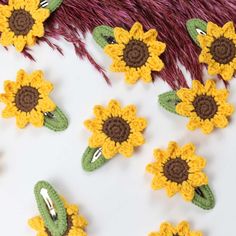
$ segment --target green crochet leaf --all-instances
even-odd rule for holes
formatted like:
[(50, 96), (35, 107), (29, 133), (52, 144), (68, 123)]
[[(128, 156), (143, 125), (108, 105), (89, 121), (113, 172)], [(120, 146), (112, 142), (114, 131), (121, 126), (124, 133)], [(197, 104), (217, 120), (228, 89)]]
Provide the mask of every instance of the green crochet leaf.
[(101, 148), (92, 148), (88, 147), (83, 155), (82, 160), (82, 166), (84, 170), (90, 172), (95, 170), (99, 168), (109, 161), (108, 159), (105, 159), (101, 152)]
[(205, 35), (207, 31), (207, 22), (204, 21), (200, 19), (194, 19), (196, 18), (188, 20), (186, 24), (188, 32), (191, 37), (196, 44), (200, 47), (199, 40), (198, 42), (197, 36), (200, 34)]
[(160, 95), (159, 96), (159, 103), (162, 107), (168, 111), (173, 113), (178, 114), (176, 111), (176, 105), (181, 101), (178, 97), (176, 91), (172, 91), (164, 93)]
[[(67, 230), (67, 213), (63, 203), (61, 199), (57, 193), (51, 185), (45, 181), (40, 181), (35, 185), (34, 194), (35, 192), (35, 197), (41, 217), (42, 217), (47, 228), (53, 236), (62, 236)], [(42, 191), (46, 191), (53, 204), (53, 208), (54, 208), (56, 213), (56, 217), (53, 219), (50, 213), (49, 208), (44, 199), (42, 193)]]
[(56, 107), (55, 111), (46, 113), (44, 115), (44, 126), (45, 126), (50, 129), (54, 131), (61, 131), (65, 130), (68, 126), (68, 120), (62, 111), (57, 107)]
[[(45, 8), (49, 9), (51, 13), (55, 11), (55, 10), (59, 8), (63, 1), (64, 0), (45, 0), (49, 3), (48, 4)], [(42, 0), (41, 2), (43, 2)]]
[(107, 45), (116, 43), (114, 35), (114, 29), (111, 27), (103, 25), (96, 27), (93, 31), (93, 37), (97, 44), (101, 46), (103, 48)]
[(192, 201), (193, 203), (203, 209), (208, 210), (213, 209), (215, 205), (215, 201), (214, 196), (209, 186), (207, 185), (203, 185), (205, 186), (197, 187), (195, 190), (195, 195)]

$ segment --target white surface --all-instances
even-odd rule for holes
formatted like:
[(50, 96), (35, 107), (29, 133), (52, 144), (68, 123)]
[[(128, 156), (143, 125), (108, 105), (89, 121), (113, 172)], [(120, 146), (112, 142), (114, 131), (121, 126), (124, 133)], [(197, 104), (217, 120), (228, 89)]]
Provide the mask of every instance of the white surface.
[[(198, 131), (190, 133), (185, 127), (187, 119), (166, 112), (157, 103), (157, 95), (171, 89), (159, 79), (153, 84), (144, 84), (140, 82), (134, 86), (128, 86), (124, 83), (123, 76), (113, 73), (108, 74), (113, 82), (113, 87), (107, 86), (100, 74), (85, 60), (81, 60), (75, 56), (72, 46), (62, 41), (60, 45), (64, 48), (65, 58), (45, 45), (33, 48), (38, 63), (33, 63), (17, 54), (13, 48), (8, 52), (0, 48), (0, 87), (2, 92), (4, 80), (14, 80), (18, 69), (23, 68), (29, 72), (38, 69), (44, 70), (47, 79), (54, 83), (55, 88), (51, 96), (67, 115), (70, 121), (69, 127), (65, 132), (55, 133), (45, 128), (37, 129), (30, 125), (22, 130), (16, 128), (14, 119), (0, 119), (0, 210), (0, 216), (1, 222), (0, 235), (11, 236), (32, 236), (37, 234), (26, 225), (28, 219), (38, 214), (33, 192), (34, 184), (39, 180), (43, 179), (51, 182), (60, 194), (64, 195), (69, 202), (78, 204), (83, 215), (88, 219), (89, 223), (87, 230), (89, 236), (145, 236), (151, 231), (158, 230), (161, 222), (167, 220), (176, 224), (182, 220), (190, 220), (193, 230), (202, 230), (205, 236), (212, 236), (235, 235), (235, 224), (236, 214), (235, 197), (236, 161), (235, 150), (236, 128), (234, 115), (231, 124), (227, 129), (218, 130), (209, 136), (205, 136)], [(132, 103), (136, 104), (138, 108), (138, 115), (148, 118), (148, 127), (145, 132), (146, 144), (137, 150), (133, 158), (128, 159), (118, 156), (102, 168), (92, 173), (84, 172), (81, 167), (81, 157), (87, 145), (87, 141), (91, 133), (83, 127), (83, 121), (92, 117), (92, 109), (95, 104), (106, 104), (112, 98), (118, 99), (125, 105)], [(194, 142), (197, 146), (198, 154), (207, 157), (208, 164), (205, 170), (209, 176), (211, 186), (216, 196), (216, 207), (211, 211), (204, 211), (190, 203), (185, 203), (179, 195), (170, 199), (166, 195), (164, 191), (153, 192), (150, 187), (152, 175), (145, 173), (145, 166), (154, 159), (152, 153), (155, 147), (165, 148), (170, 140), (176, 140), (182, 145), (190, 141)], [(89, 49), (98, 62), (107, 68), (111, 61), (102, 52), (89, 36), (88, 41)], [(232, 83), (230, 101), (236, 103), (236, 80)], [(1, 103), (0, 110), (5, 107)]]

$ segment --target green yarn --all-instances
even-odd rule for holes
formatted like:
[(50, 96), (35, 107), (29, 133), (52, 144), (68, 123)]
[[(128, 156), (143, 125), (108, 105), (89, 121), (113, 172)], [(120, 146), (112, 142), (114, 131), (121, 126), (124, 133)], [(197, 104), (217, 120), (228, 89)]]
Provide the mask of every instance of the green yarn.
[(197, 38), (198, 35), (201, 34), (206, 34), (207, 30), (207, 22), (204, 21), (200, 19), (193, 18), (193, 19), (188, 20), (186, 24), (188, 32), (191, 37), (196, 44), (200, 47), (200, 44)]
[(203, 209), (208, 210), (213, 209), (215, 205), (215, 199), (213, 194), (209, 186), (207, 185), (206, 185), (196, 188), (195, 193), (195, 195), (192, 201), (193, 203)]
[[(39, 181), (35, 186), (34, 190), (35, 196), (39, 211), (42, 217), (47, 228), (50, 232), (52, 236), (62, 236), (67, 230), (67, 213), (63, 203), (61, 199), (57, 193), (51, 185), (45, 181)], [(41, 189), (46, 189), (48, 194), (50, 198), (53, 202), (53, 207), (54, 207), (57, 214), (57, 219), (53, 220), (51, 216), (47, 206), (41, 194), (40, 193)]]
[(97, 44), (101, 46), (103, 48), (107, 45), (115, 42), (114, 35), (114, 29), (111, 27), (103, 25), (96, 27), (93, 31), (93, 37)]
[(59, 8), (63, 1), (64, 0), (49, 0), (49, 3), (47, 7), (46, 8), (50, 10), (51, 13), (55, 11), (55, 10)]
[(93, 161), (95, 153), (100, 150), (98, 149), (100, 148), (93, 148), (87, 147), (87, 148), (83, 155), (82, 160), (82, 166), (85, 171), (91, 172), (99, 168), (105, 164), (105, 163), (109, 161), (109, 160), (104, 158), (102, 154), (94, 161)]
[(62, 111), (57, 107), (56, 107), (55, 111), (47, 113), (47, 116), (45, 113), (44, 120), (44, 126), (45, 126), (50, 129), (54, 131), (61, 131), (65, 130), (68, 126), (68, 120)]
[(176, 105), (181, 101), (177, 95), (176, 91), (171, 91), (169, 92), (164, 93), (160, 95), (159, 96), (159, 103), (162, 107), (168, 111), (179, 115), (176, 111)]

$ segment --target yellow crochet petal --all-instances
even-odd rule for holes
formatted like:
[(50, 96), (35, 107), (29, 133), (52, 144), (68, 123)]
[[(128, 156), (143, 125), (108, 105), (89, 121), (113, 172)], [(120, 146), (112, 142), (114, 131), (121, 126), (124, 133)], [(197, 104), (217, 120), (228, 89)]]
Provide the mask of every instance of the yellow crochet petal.
[(25, 37), (27, 37), (26, 42), (28, 46), (32, 46), (36, 44), (36, 37), (34, 37), (32, 32), (28, 33), (29, 34)]
[(186, 102), (181, 102), (177, 104), (176, 107), (176, 112), (181, 115), (184, 116), (185, 116), (189, 117), (194, 109), (193, 105)]
[(197, 173), (189, 174), (188, 180), (190, 184), (194, 187), (198, 187), (208, 184), (208, 178), (206, 174), (202, 172), (195, 172)]
[(143, 81), (147, 83), (152, 82), (152, 77), (150, 68), (149, 68), (145, 66), (143, 66), (140, 70), (141, 78)]
[(234, 113), (234, 106), (225, 102), (223, 102), (223, 104), (222, 102), (218, 108), (218, 113), (219, 115), (230, 116)]
[(204, 49), (211, 46), (211, 45), (214, 40), (214, 38), (208, 35), (198, 35), (197, 38), (199, 42), (202, 49)]
[(190, 227), (188, 222), (184, 221), (180, 223), (177, 227), (177, 231), (180, 236), (184, 235), (183, 236), (187, 235), (185, 236), (189, 235), (190, 231)]
[(166, 188), (166, 190), (168, 197), (172, 197), (173, 196), (178, 192), (179, 192), (181, 188), (180, 185), (179, 185), (176, 183), (172, 182), (168, 182)]
[(6, 106), (6, 107), (2, 112), (2, 117), (5, 118), (9, 118), (13, 117), (17, 114), (17, 110), (15, 106), (11, 105), (10, 105)]
[(136, 69), (132, 68), (127, 72), (126, 71), (125, 82), (128, 84), (135, 84), (138, 80), (140, 78), (140, 74)]
[(114, 35), (117, 43), (120, 44), (127, 44), (129, 41), (130, 37), (129, 32), (125, 30), (122, 28), (116, 27), (114, 30)]
[(86, 120), (84, 123), (84, 124), (86, 127), (88, 129), (93, 132), (98, 131), (96, 130), (100, 130), (102, 129), (102, 125), (101, 122), (96, 121), (98, 120)]
[(0, 101), (6, 104), (12, 104), (14, 100), (14, 98), (13, 94), (0, 94)]
[(136, 22), (132, 27), (130, 31), (130, 37), (134, 38), (132, 39), (140, 40), (144, 34), (143, 29), (142, 23), (141, 25), (139, 22)]
[(225, 116), (221, 115), (216, 115), (213, 120), (214, 120), (214, 125), (219, 128), (223, 128), (227, 127), (229, 122), (228, 121), (228, 120)]
[(7, 31), (7, 32), (5, 31), (3, 32), (2, 32), (0, 40), (0, 44), (4, 46), (9, 46), (9, 45), (13, 44), (14, 40), (14, 33), (12, 32)]
[(16, 116), (16, 123), (17, 127), (22, 128), (24, 128), (29, 122), (29, 118), (25, 112), (20, 112), (22, 113), (18, 113)]
[(228, 22), (224, 25), (222, 29), (223, 29), (224, 35), (226, 37), (231, 38), (233, 34), (234, 35), (235, 34), (235, 30), (233, 21), (229, 21), (231, 22)]
[(193, 80), (192, 85), (192, 89), (196, 94), (200, 95), (204, 93), (205, 91), (204, 86), (201, 82), (197, 80)]
[(162, 223), (160, 227), (160, 232), (161, 236), (165, 236), (163, 235), (170, 236), (174, 236), (172, 235), (176, 233), (176, 229), (168, 222), (164, 222), (166, 223)]
[(208, 22), (207, 27), (207, 35), (210, 35), (216, 38), (220, 38), (218, 37), (223, 36), (223, 30), (217, 25), (211, 22)]
[(69, 233), (68, 236), (87, 236), (87, 235), (82, 229), (76, 228), (72, 228)]
[(152, 180), (151, 187), (153, 190), (159, 190), (165, 187), (167, 183), (167, 181), (166, 177), (159, 175), (155, 175)]
[(147, 43), (149, 46), (149, 51), (151, 54), (151, 56), (158, 56), (162, 54), (165, 50), (166, 48), (166, 44), (159, 41), (156, 41)]
[(129, 122), (133, 121), (136, 117), (137, 111), (137, 109), (135, 105), (128, 105), (130, 106), (126, 106), (123, 110), (122, 108), (121, 115), (122, 113), (122, 118), (129, 121)]
[(191, 117), (187, 126), (188, 129), (193, 131), (194, 130), (200, 127), (201, 125), (201, 121), (199, 117)]
[(84, 229), (88, 224), (87, 220), (82, 216), (74, 215), (76, 216), (72, 216), (73, 223), (74, 227), (78, 227)]
[(104, 49), (105, 53), (111, 57), (114, 58), (116, 58), (123, 55), (123, 53), (124, 45), (120, 44), (111, 44), (107, 45)]
[(202, 121), (201, 128), (201, 129), (204, 134), (209, 134), (213, 131), (214, 127), (213, 122), (212, 122), (208, 120), (204, 120), (206, 121)]
[(94, 114), (96, 118), (104, 120), (108, 117), (109, 113), (108, 112), (103, 106), (99, 105), (98, 105), (94, 107)]
[(146, 171), (152, 174), (157, 174), (162, 172), (163, 170), (163, 169), (162, 165), (158, 162), (154, 162), (152, 163), (151, 163), (146, 166)]
[(22, 52), (26, 44), (26, 42), (25, 38), (21, 35), (19, 36), (15, 36), (14, 39), (14, 45), (15, 47), (18, 52)]
[(208, 48), (204, 48), (201, 52), (199, 56), (199, 62), (201, 63), (205, 63), (209, 65), (213, 63), (214, 61), (212, 58), (212, 57), (211, 53), (210, 53)]
[(127, 71), (126, 67), (126, 63), (119, 58), (120, 59), (114, 59), (113, 63), (110, 67), (110, 70), (114, 72), (123, 72)]
[(102, 146), (102, 152), (103, 156), (107, 159), (111, 159), (113, 157), (117, 154), (119, 149), (119, 145), (118, 143), (116, 144), (115, 142), (108, 139), (107, 139), (103, 145)]
[(150, 30), (144, 33), (143, 37), (143, 41), (147, 44), (151, 42), (152, 42), (156, 41), (158, 34), (158, 32), (154, 29), (150, 29)]
[(182, 184), (181, 191), (180, 189), (181, 194), (186, 201), (191, 201), (193, 199), (195, 192), (194, 188), (187, 182), (186, 181)]
[(134, 149), (133, 145), (128, 142), (124, 142), (120, 145), (119, 149), (119, 153), (124, 156), (128, 158), (132, 156)]
[(144, 130), (147, 126), (147, 120), (144, 118), (134, 118), (130, 123), (130, 127), (133, 132), (138, 132), (136, 131), (140, 132)]
[(36, 22), (32, 28), (32, 32), (34, 36), (41, 37), (45, 36), (44, 35), (44, 31), (45, 33), (44, 28), (44, 27), (42, 23)]
[(153, 153), (155, 160), (159, 162), (163, 162), (167, 160), (169, 157), (168, 153), (160, 149), (155, 149)]
[(33, 110), (33, 111), (30, 112), (30, 123), (36, 127), (42, 127), (44, 124), (44, 116), (42, 112)]
[(213, 91), (215, 91), (216, 87), (216, 82), (215, 84), (214, 80), (207, 80), (205, 86), (205, 91), (207, 95), (212, 95)]
[(137, 132), (135, 133), (130, 134), (129, 138), (129, 142), (134, 146), (140, 146), (144, 144), (145, 142), (145, 140), (142, 134), (143, 133)]
[(17, 91), (17, 84), (15, 82), (7, 80), (8, 81), (4, 81), (4, 89), (6, 93), (11, 93), (15, 94)]
[[(7, 22), (3, 16), (3, 15), (0, 15), (0, 32), (6, 31), (7, 32), (5, 29), (8, 27), (8, 23)], [(1, 10), (0, 9), (0, 14), (1, 14)]]
[(46, 97), (44, 98), (39, 100), (38, 104), (36, 108), (36, 109), (41, 111), (44, 112), (51, 112), (55, 110), (56, 109), (56, 105), (50, 98)]
[[(41, 9), (37, 9), (32, 16), (36, 21), (43, 22), (49, 17), (50, 13), (50, 11), (48, 9), (40, 8)], [(30, 1), (32, 0), (28, 0)], [(33, 0), (32, 2), (34, 2)]]
[(203, 157), (195, 156), (194, 159), (192, 159), (189, 163), (188, 161), (189, 168), (189, 172), (192, 173), (200, 171), (205, 168), (206, 164), (206, 160)]
[(227, 81), (232, 79), (233, 75), (234, 75), (234, 71), (235, 71), (233, 67), (230, 65), (225, 65), (223, 69), (220, 74), (223, 78), (223, 79)]
[(79, 209), (77, 205), (73, 204), (68, 204), (67, 208), (66, 211), (67, 209), (67, 214), (70, 215), (78, 214)]
[(147, 62), (150, 67), (151, 70), (154, 71), (160, 71), (164, 68), (164, 64), (162, 60), (160, 58), (156, 57), (151, 57), (147, 60), (149, 61)]
[(7, 5), (0, 5), (0, 15), (2, 18), (3, 19), (9, 18), (10, 17), (12, 13), (11, 12), (11, 8)]
[(22, 8), (24, 8), (25, 4), (25, 1), (23, 0), (9, 0), (8, 3), (9, 6), (14, 7), (15, 10)]
[(153, 233), (149, 233), (148, 236), (162, 236), (160, 234), (156, 232), (151, 232)]
[(100, 147), (102, 146), (106, 139), (107, 138), (105, 134), (100, 132), (99, 134), (99, 132), (95, 132), (90, 138), (89, 141), (89, 145), (91, 148), (95, 148)]
[(40, 88), (42, 86), (44, 77), (43, 71), (39, 70), (36, 70), (38, 71), (34, 71), (30, 76), (29, 74), (29, 78), (31, 86), (35, 87), (36, 88)]
[(44, 223), (41, 217), (39, 216), (35, 216), (37, 217), (32, 218), (29, 220), (28, 221), (29, 226), (33, 229), (37, 231), (44, 231)]
[(44, 231), (40, 232), (38, 232), (37, 236), (49, 236), (47, 235), (49, 234)]
[(227, 99), (229, 95), (229, 91), (226, 89), (221, 89), (217, 90), (214, 90), (212, 94), (214, 97), (214, 99), (220, 103), (221, 102), (227, 100)]
[(194, 100), (195, 96), (195, 93), (190, 89), (184, 88), (182, 89), (181, 89), (177, 91), (177, 96), (184, 102), (188, 102), (186, 103), (191, 102)]
[(192, 232), (191, 231), (190, 236), (202, 236), (204, 235), (200, 232)]
[(169, 142), (167, 150), (167, 153), (168, 157), (176, 157), (177, 152), (179, 151), (179, 147), (177, 143), (175, 142)]
[(25, 4), (25, 8), (30, 11), (30, 10), (33, 11), (38, 9), (40, 2), (40, 0), (32, 0), (34, 1), (30, 0), (24, 0)]
[(116, 116), (120, 116), (121, 114), (121, 108), (120, 103), (116, 100), (111, 100), (108, 105), (108, 109), (110, 114), (115, 117)]
[(183, 159), (187, 160), (194, 155), (196, 149), (194, 144), (192, 143), (188, 143), (190, 144), (187, 144), (180, 148), (181, 152), (181, 157), (183, 157)]
[(221, 72), (221, 68), (220, 64), (216, 62), (212, 62), (212, 63), (208, 65), (208, 73), (211, 75), (216, 75)]

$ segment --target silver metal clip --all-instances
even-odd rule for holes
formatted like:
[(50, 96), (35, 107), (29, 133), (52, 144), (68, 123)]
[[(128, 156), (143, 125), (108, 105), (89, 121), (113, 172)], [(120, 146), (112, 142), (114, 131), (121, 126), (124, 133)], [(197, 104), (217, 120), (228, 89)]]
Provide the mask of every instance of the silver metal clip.
[(197, 33), (201, 35), (207, 35), (205, 34), (207, 33), (202, 30), (198, 28), (196, 28)]
[(45, 112), (44, 115), (51, 119), (55, 118), (55, 115), (51, 112)]
[(95, 152), (91, 161), (91, 163), (94, 163), (98, 158), (99, 160), (99, 158), (102, 154), (102, 148), (97, 148), (99, 149), (95, 151), (97, 152)]
[(49, 4), (48, 0), (40, 0), (40, 5), (42, 8), (46, 8)]
[(42, 196), (47, 206), (51, 216), (54, 221), (57, 219), (57, 214), (54, 208), (53, 203), (50, 197), (49, 196), (47, 189), (43, 188), (40, 191), (40, 193)]

